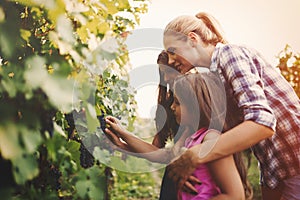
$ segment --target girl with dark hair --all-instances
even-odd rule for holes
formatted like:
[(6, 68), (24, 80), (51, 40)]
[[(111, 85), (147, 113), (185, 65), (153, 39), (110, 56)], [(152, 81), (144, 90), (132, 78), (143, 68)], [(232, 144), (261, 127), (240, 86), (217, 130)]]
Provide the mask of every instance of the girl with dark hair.
[[(173, 102), (173, 93), (170, 88), (173, 84), (173, 80), (177, 77), (179, 73), (171, 69), (168, 65), (168, 54), (163, 50), (159, 55), (157, 61), (158, 66), (159, 64), (159, 77), (160, 83), (158, 87), (158, 97), (157, 104), (162, 106), (162, 109), (157, 108), (155, 118), (156, 128), (158, 132), (154, 137), (152, 144), (159, 148), (164, 148), (168, 139), (172, 140), (176, 134), (179, 130), (178, 128), (179, 126), (176, 121), (174, 114), (171, 109), (171, 106)], [(159, 200), (175, 200), (177, 197), (175, 192), (169, 192), (172, 191), (177, 191), (174, 182), (167, 176), (168, 172), (166, 168), (162, 178)], [(164, 115), (166, 112), (166, 119), (162, 119)], [(175, 139), (174, 143), (178, 142)]]
[[(168, 65), (168, 54), (163, 50), (159, 55), (157, 61), (158, 66), (159, 64), (159, 78), (160, 82), (158, 86), (158, 96), (157, 105), (161, 105), (163, 109), (157, 109), (156, 111), (155, 118), (156, 128), (158, 132), (155, 136), (152, 144), (160, 148), (165, 147), (167, 139), (173, 139), (178, 130), (178, 125), (175, 120), (174, 115), (170, 108), (173, 101), (173, 93), (171, 88), (174, 80), (179, 74), (179, 72), (175, 71), (172, 67)], [(166, 112), (166, 116), (162, 113)]]

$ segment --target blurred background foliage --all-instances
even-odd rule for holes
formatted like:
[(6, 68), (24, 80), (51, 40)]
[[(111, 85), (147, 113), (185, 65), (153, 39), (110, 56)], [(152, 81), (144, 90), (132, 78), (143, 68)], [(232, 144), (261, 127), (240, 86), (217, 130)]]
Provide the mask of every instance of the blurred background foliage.
[(281, 73), (290, 84), (291, 84), (299, 98), (300, 98), (300, 54), (293, 51), (292, 47), (288, 45), (286, 45), (284, 49), (281, 51), (277, 57), (278, 57), (279, 62), (277, 66), (281, 72)]
[[(133, 124), (136, 119), (134, 91), (128, 84), (128, 52), (125, 42), (126, 38), (139, 22), (141, 14), (147, 13), (148, 0), (142, 0), (20, 0), (1, 0), (0, 5), (0, 166), (0, 191), (1, 199), (67, 199), (158, 199), (162, 169), (152, 173), (127, 173), (112, 169), (103, 163), (118, 162), (117, 166), (145, 166), (140, 160), (124, 158), (122, 154), (113, 154), (102, 135), (101, 122), (106, 114), (120, 117), (129, 130), (133, 130)], [(288, 45), (278, 55), (278, 68), (300, 97), (299, 79), (300, 57)], [(255, 198), (259, 198), (258, 174), (257, 163), (253, 160), (249, 173), (250, 178), (255, 190)], [(154, 130), (146, 127), (151, 122), (141, 120), (137, 122), (151, 135)]]
[[(104, 157), (97, 157), (92, 155), (94, 146), (105, 147), (106, 143), (101, 139), (102, 133), (100, 123), (105, 115), (112, 115), (120, 117), (130, 130), (135, 119), (135, 109), (134, 90), (128, 86), (128, 52), (125, 43), (126, 36), (139, 22), (141, 14), (146, 13), (148, 2), (143, 0), (100, 0), (1, 0), (0, 5), (0, 154), (0, 187), (1, 199), (61, 199), (109, 199), (108, 190), (112, 177), (112, 170), (98, 161)], [(109, 148), (104, 148), (108, 158), (111, 152)]]

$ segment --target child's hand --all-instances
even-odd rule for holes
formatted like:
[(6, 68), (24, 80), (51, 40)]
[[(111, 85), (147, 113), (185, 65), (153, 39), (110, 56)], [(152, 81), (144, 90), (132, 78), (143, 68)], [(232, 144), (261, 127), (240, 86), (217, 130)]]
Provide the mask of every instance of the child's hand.
[(105, 131), (107, 133), (109, 132), (115, 134), (117, 136), (122, 138), (123, 135), (126, 134), (126, 131), (122, 126), (120, 122), (117, 118), (111, 116), (107, 116), (105, 119), (105, 121), (109, 128), (106, 128)]
[(121, 139), (124, 134), (126, 134), (126, 132), (124, 128), (122, 126), (120, 122), (117, 118), (110, 116), (109, 116), (105, 118), (105, 121), (109, 128), (105, 128), (105, 133), (111, 142), (118, 147), (125, 150), (128, 148), (126, 143), (122, 140)]
[[(108, 139), (107, 140), (109, 139), (111, 143), (112, 143), (116, 146), (122, 149), (126, 150), (127, 148), (127, 144), (123, 141), (114, 133), (110, 130), (106, 128), (105, 133)], [(114, 147), (111, 149), (115, 150), (118, 148)]]

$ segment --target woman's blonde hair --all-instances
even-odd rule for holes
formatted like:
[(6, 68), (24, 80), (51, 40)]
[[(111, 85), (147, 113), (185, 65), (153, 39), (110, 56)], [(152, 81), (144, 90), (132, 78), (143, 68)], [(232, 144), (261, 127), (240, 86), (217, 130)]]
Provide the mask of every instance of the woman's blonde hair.
[(199, 35), (202, 40), (205, 44), (210, 44), (215, 45), (220, 42), (221, 43), (227, 43), (226, 39), (225, 38), (222, 33), (221, 28), (217, 20), (212, 16), (204, 12), (200, 12), (195, 15), (196, 16), (184, 15), (177, 17), (167, 24), (166, 28), (165, 26), (164, 36), (169, 35), (174, 35), (178, 37), (178, 39), (182, 40), (186, 40), (186, 36), (191, 32), (194, 32)]

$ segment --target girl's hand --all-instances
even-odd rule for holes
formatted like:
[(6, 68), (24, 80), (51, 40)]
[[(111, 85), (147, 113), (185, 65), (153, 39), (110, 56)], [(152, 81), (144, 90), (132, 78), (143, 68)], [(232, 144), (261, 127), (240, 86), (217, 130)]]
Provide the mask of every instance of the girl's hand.
[(105, 130), (105, 132), (110, 131), (110, 133), (112, 133), (122, 138), (122, 135), (126, 134), (126, 131), (122, 126), (120, 122), (117, 118), (111, 116), (107, 116), (105, 119), (105, 121), (109, 128)]
[[(109, 116), (105, 118), (105, 120), (106, 124), (110, 127), (109, 128), (105, 128), (105, 131), (104, 131), (108, 139), (116, 146), (124, 150), (128, 151), (129, 149), (128, 145), (125, 141), (121, 139), (122, 137), (122, 135), (124, 135), (126, 131), (125, 130), (121, 125), (121, 124), (117, 118), (110, 116)], [(114, 149), (116, 150), (117, 148), (115, 147)]]
[[(114, 133), (111, 130), (107, 128), (105, 129), (105, 133), (108, 139), (116, 146), (122, 149), (126, 150), (127, 148), (127, 144), (123, 141)], [(116, 148), (117, 147), (112, 148), (115, 150)]]
[(108, 128), (106, 128), (104, 132), (113, 143), (117, 146), (124, 150), (126, 150), (130, 149), (129, 145), (128, 145), (126, 137), (132, 136), (131, 135), (131, 133), (130, 133), (123, 128), (120, 122), (117, 118), (110, 116), (109, 116), (105, 118), (105, 121), (108, 126)]

